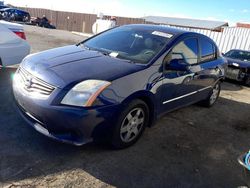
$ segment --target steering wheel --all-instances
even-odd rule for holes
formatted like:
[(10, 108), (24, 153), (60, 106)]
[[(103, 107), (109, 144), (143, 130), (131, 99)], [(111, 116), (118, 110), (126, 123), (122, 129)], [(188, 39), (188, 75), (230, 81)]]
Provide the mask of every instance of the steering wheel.
[(155, 55), (155, 52), (152, 50), (145, 50), (143, 54), (147, 55), (151, 55), (151, 56)]

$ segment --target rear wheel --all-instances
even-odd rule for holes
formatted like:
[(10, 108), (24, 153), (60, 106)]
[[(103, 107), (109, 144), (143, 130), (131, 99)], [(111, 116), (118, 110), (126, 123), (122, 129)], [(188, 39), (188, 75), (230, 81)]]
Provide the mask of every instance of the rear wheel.
[(201, 101), (201, 104), (206, 107), (211, 107), (215, 104), (219, 97), (221, 89), (221, 82), (217, 82), (213, 87), (213, 88), (207, 99), (203, 101)]
[(148, 123), (149, 123), (149, 110), (147, 104), (141, 100), (133, 100), (128, 106), (121, 114), (113, 131), (112, 140), (111, 145), (116, 149), (120, 149), (128, 147), (132, 145), (139, 139)]
[(250, 86), (250, 77), (247, 77), (245, 81), (245, 83), (249, 88)]

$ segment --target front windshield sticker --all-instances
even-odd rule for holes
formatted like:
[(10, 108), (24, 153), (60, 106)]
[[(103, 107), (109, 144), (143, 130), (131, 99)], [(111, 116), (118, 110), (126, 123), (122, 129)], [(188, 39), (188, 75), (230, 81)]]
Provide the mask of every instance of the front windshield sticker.
[(116, 52), (112, 52), (109, 54), (111, 57), (115, 57), (115, 58), (120, 54)]
[(167, 38), (170, 38), (174, 35), (171, 34), (158, 31), (151, 32), (153, 33), (151, 34), (155, 35)]

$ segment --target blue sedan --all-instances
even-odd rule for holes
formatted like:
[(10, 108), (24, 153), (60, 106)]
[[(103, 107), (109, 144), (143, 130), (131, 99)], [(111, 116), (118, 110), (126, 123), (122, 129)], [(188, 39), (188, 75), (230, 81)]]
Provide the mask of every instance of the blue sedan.
[(224, 77), (225, 59), (221, 56), (217, 47), (213, 41), (204, 35), (155, 25), (126, 25), (109, 30), (86, 40), (78, 44), (50, 50), (28, 56), (23, 61), (15, 74), (13, 82), (13, 90), (15, 101), (22, 116), (31, 126), (44, 135), (60, 141), (77, 145), (82, 145), (95, 140), (106, 138), (114, 148), (125, 148), (135, 143), (141, 136), (145, 128), (153, 126), (155, 121), (164, 113), (198, 102), (203, 105), (209, 107), (215, 104), (220, 94), (220, 84)]
[(226, 78), (234, 80), (241, 82), (243, 82), (248, 86), (250, 86), (250, 51), (240, 50), (233, 49), (235, 50), (231, 50), (224, 55), (228, 62), (228, 68), (226, 72)]
[(16, 21), (29, 22), (31, 17), (29, 13), (25, 11), (19, 9), (13, 8), (4, 8), (0, 10), (0, 13), (5, 20), (10, 21)]

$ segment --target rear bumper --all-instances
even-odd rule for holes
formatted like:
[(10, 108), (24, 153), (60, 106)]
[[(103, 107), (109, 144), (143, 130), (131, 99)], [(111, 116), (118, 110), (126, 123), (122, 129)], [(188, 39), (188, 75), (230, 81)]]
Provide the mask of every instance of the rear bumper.
[[(13, 44), (4, 44), (3, 47), (0, 52), (1, 62), (2, 66), (9, 66), (17, 64), (20, 64), (23, 59), (28, 55), (29, 55), (31, 47), (30, 46), (27, 41), (21, 39), (19, 43)], [(8, 50), (11, 49), (13, 50)], [(14, 54), (12, 53), (15, 52)]]
[(110, 131), (113, 126), (117, 112), (119, 111), (120, 105), (114, 105), (96, 108), (88, 109), (83, 108), (73, 107), (58, 105), (52, 105), (48, 104), (48, 101), (43, 101), (36, 99), (32, 99), (13, 89), (15, 102), (16, 102), (18, 110), (23, 118), (27, 121), (29, 125), (42, 134), (46, 136), (61, 142), (72, 144), (78, 146), (91, 142), (96, 136), (100, 136), (108, 131)]

